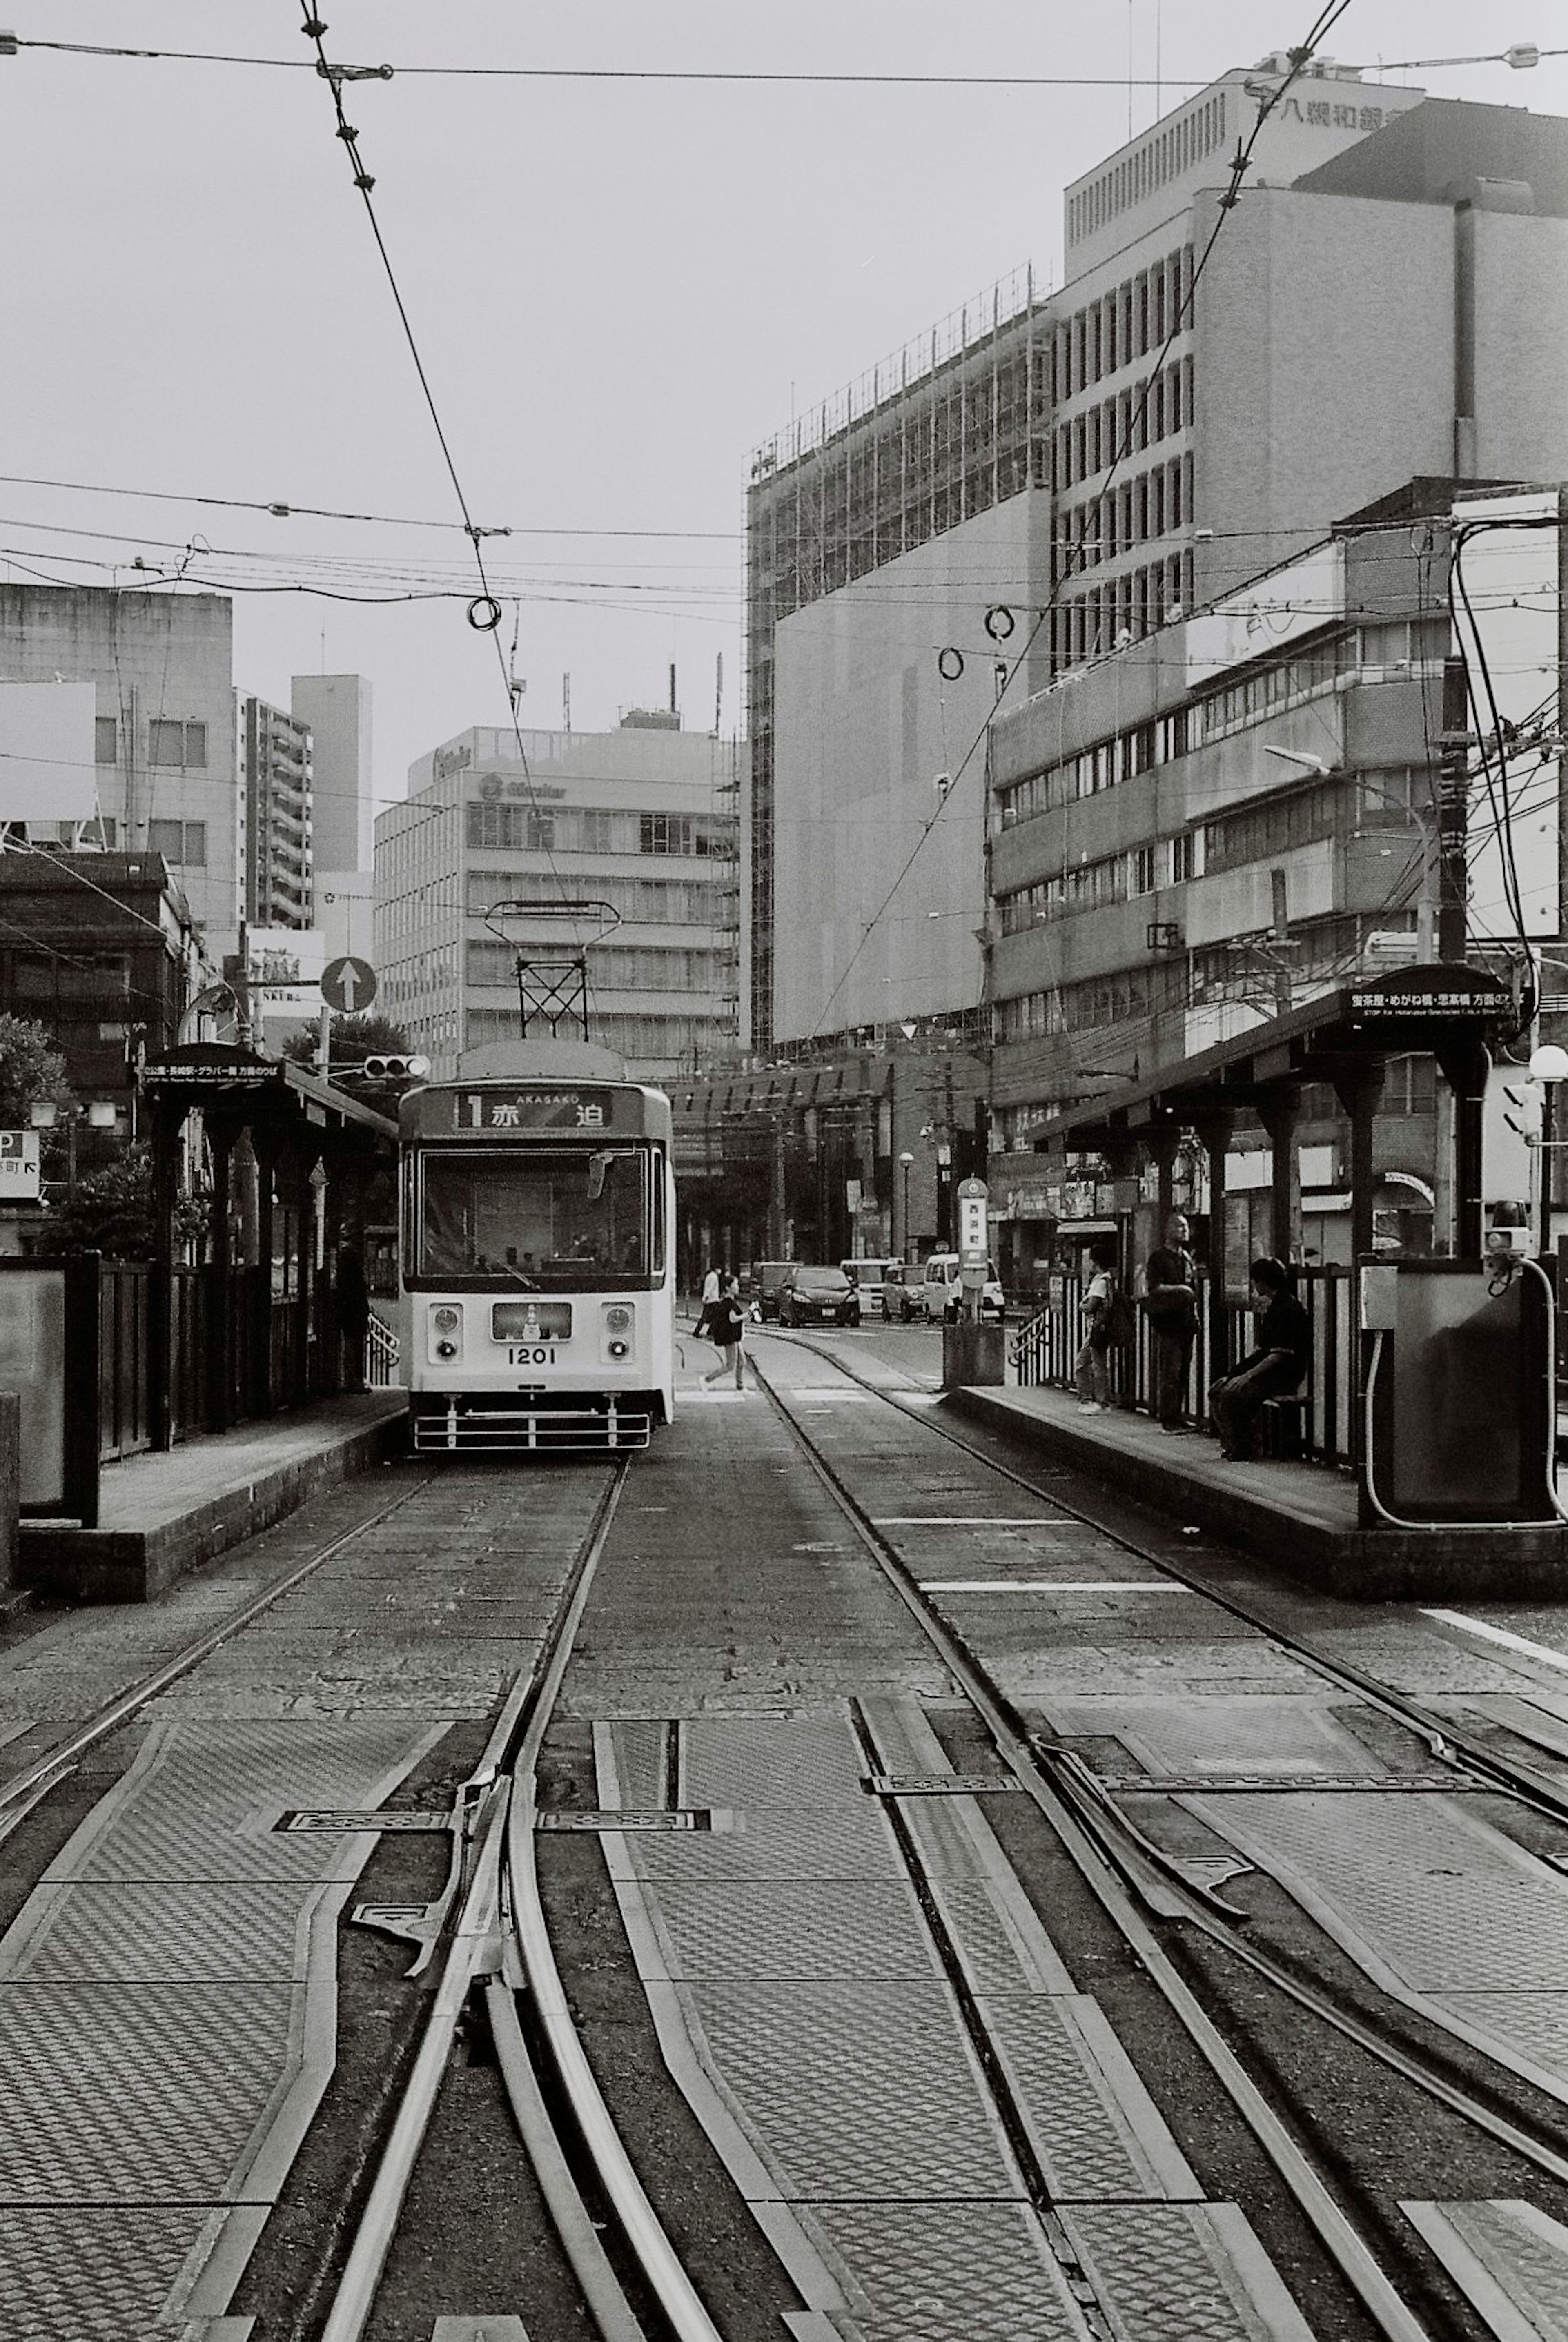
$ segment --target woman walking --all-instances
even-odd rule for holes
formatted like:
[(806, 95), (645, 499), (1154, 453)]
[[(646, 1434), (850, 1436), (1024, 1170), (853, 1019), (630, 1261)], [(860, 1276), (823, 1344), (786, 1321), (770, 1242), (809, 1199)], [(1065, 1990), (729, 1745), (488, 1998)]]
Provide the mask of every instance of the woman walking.
[(712, 1386), (733, 1370), (736, 1389), (744, 1389), (743, 1345), (745, 1312), (740, 1298), (738, 1279), (730, 1274), (722, 1280), (719, 1298), (705, 1314), (709, 1336), (721, 1349), (721, 1365), (701, 1378), (704, 1386)]

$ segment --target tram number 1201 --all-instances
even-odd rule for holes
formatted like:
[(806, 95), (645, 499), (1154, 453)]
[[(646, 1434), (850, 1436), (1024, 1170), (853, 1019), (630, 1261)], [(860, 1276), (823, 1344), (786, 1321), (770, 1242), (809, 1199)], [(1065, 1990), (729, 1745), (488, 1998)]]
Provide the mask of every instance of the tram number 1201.
[(554, 1344), (541, 1346), (510, 1346), (507, 1352), (507, 1363), (514, 1366), (531, 1365), (540, 1366), (554, 1365), (556, 1360), (556, 1352)]

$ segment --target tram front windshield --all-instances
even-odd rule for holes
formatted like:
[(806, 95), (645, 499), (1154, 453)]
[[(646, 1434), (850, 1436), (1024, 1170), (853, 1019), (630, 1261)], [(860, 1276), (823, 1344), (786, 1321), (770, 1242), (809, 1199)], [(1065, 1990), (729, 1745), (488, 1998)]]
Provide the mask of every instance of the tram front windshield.
[(464, 1151), (422, 1153), (417, 1237), (417, 1276), (425, 1282), (477, 1279), (538, 1291), (600, 1290), (647, 1286), (655, 1270), (650, 1242), (649, 1156), (624, 1149), (481, 1154)]

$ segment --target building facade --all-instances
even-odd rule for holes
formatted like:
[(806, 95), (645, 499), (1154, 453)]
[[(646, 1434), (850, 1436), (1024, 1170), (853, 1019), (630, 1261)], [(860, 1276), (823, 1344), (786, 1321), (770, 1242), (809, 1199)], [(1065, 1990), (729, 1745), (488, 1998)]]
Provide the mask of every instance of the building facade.
[(81, 1106), (113, 1109), (97, 1146), (134, 1135), (136, 1069), (144, 1054), (158, 1055), (179, 1037), (180, 1021), (202, 978), (199, 949), (183, 891), (158, 855), (63, 850), (0, 855), (0, 1003), (8, 1012), (43, 1024), (65, 1059), (68, 1080)]
[[(237, 783), (231, 603), (218, 596), (8, 584), (0, 586), (0, 678), (14, 681), (81, 680), (95, 686), (98, 819), (91, 833), (111, 850), (161, 855), (175, 873), (211, 954), (231, 948), (243, 907), (244, 825)], [(35, 836), (50, 826), (32, 824)]]
[[(934, 978), (950, 1021), (979, 1000), (979, 961), (898, 950), (899, 921), (916, 936), (940, 889), (921, 866), (940, 861), (955, 906), (975, 902), (983, 774), (968, 718), (933, 725), (921, 691), (902, 729), (909, 662), (944, 683), (989, 675), (1007, 705), (1212, 606), (1418, 474), (1463, 480), (1556, 480), (1568, 470), (1568, 123), (1363, 82), (1354, 69), (1315, 64), (1265, 121), (1237, 204), (1226, 207), (1231, 160), (1289, 65), (1276, 56), (1221, 76), (1065, 191), (1066, 283), (1049, 296), (1026, 279), (763, 449), (754, 460), (748, 509), (752, 1041), (757, 1051), (854, 1046), (873, 980), (892, 1019), (930, 1017)], [(824, 775), (820, 741), (853, 732), (880, 699), (903, 815), (871, 912), (862, 863), (833, 856), (831, 789), (854, 798), (859, 770)], [(898, 594), (904, 635), (834, 670), (830, 621), (807, 630), (804, 615)], [(974, 555), (908, 576), (910, 555), (1004, 515)], [(933, 772), (954, 774), (938, 830), (924, 843)], [(818, 693), (791, 686), (812, 645)], [(914, 843), (907, 906), (897, 846)]]
[[(1418, 480), (1251, 584), (1057, 681), (992, 726), (991, 834), (994, 1184), (1023, 1270), (1038, 1258), (1063, 1211), (1033, 1161), (1074, 1107), (1142, 1082), (1346, 985), (1454, 949), (1454, 936), (1527, 993), (1532, 959), (1563, 934), (1561, 494)], [(1432, 1206), (1437, 1090), (1431, 1059), (1409, 1058), (1390, 1069), (1373, 1154), (1393, 1213)], [(1333, 1216), (1343, 1208), (1343, 1116), (1323, 1084), (1301, 1126), (1313, 1175), (1302, 1203), (1314, 1252), (1335, 1257)], [(1444, 806), (1446, 741), (1473, 736), (1457, 807)], [(1453, 666), (1463, 656), (1474, 697), (1454, 704)]]
[(309, 725), (253, 696), (238, 703), (238, 742), (245, 808), (244, 897), (247, 922), (265, 928), (308, 928), (314, 919), (313, 746)]
[[(516, 1036), (521, 1027), (516, 959), (568, 959), (585, 947), (591, 1036), (621, 1052), (634, 1077), (668, 1082), (735, 1046), (737, 940), (737, 753), (734, 744), (680, 730), (678, 716), (631, 714), (613, 734), (522, 733), (522, 761), (515, 735), (479, 726), (445, 744), (411, 768), (409, 798), (376, 821), (375, 959), (383, 983), (377, 1005), (444, 1073), (454, 1070), (459, 1051)], [(573, 903), (604, 907), (562, 916), (553, 907)], [(512, 902), (534, 906), (520, 916), (498, 907)]]

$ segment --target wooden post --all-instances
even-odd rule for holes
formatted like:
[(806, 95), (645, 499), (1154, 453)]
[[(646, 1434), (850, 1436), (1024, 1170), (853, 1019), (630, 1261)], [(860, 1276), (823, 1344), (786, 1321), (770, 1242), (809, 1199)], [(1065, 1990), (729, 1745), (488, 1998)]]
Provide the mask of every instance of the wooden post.
[(1208, 1168), (1209, 1210), (1208, 1256), (1208, 1380), (1213, 1380), (1226, 1372), (1230, 1363), (1229, 1316), (1226, 1303), (1225, 1266), (1225, 1182), (1226, 1160), (1235, 1119), (1233, 1108), (1217, 1108), (1193, 1117), (1193, 1127), (1205, 1151)]
[(1299, 1160), (1294, 1138), (1301, 1107), (1301, 1089), (1293, 1083), (1266, 1092), (1258, 1101), (1257, 1110), (1272, 1146), (1272, 1195), (1271, 1241), (1274, 1256), (1287, 1264), (1299, 1255), (1301, 1245), (1301, 1194)]
[(1384, 1083), (1384, 1063), (1380, 1057), (1348, 1065), (1333, 1076), (1333, 1086), (1351, 1125), (1352, 1257), (1357, 1263), (1373, 1249), (1373, 1122)]

